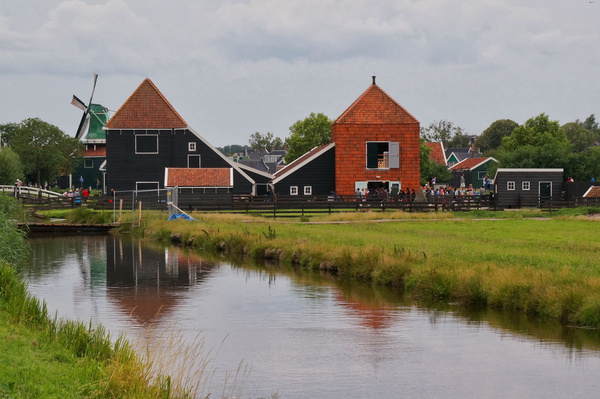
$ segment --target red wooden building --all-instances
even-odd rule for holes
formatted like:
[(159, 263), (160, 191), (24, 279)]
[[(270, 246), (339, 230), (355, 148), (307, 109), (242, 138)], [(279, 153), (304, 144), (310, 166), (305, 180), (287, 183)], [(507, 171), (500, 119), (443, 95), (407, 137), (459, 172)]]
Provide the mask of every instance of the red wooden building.
[(416, 189), (420, 183), (420, 122), (403, 108), (377, 85), (373, 76), (373, 83), (332, 125), (332, 140), (335, 144), (335, 188), (338, 195), (353, 195), (357, 189), (382, 187), (391, 191), (394, 187), (404, 189)]

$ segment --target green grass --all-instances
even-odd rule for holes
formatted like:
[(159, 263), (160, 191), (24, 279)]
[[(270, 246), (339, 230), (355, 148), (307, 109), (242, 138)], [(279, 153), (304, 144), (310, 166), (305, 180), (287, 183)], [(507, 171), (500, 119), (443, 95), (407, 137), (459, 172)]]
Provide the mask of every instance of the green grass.
[[(144, 236), (169, 241), (173, 233), (178, 233), (183, 243), (199, 249), (245, 254), (257, 259), (262, 258), (276, 259), (285, 264), (312, 270), (327, 270), (342, 278), (389, 286), (406, 291), (416, 299), (425, 301), (438, 300), (507, 309), (578, 325), (600, 327), (600, 243), (597, 239), (598, 222), (586, 215), (598, 213), (597, 208), (572, 210), (551, 214), (532, 211), (505, 212), (498, 216), (497, 212), (408, 214), (404, 212), (372, 212), (316, 217), (310, 217), (311, 223), (225, 214), (191, 214), (200, 221), (166, 221), (164, 215), (150, 212), (144, 213), (142, 229)], [(389, 221), (377, 222), (381, 217)], [(319, 221), (334, 223), (314, 224)]]

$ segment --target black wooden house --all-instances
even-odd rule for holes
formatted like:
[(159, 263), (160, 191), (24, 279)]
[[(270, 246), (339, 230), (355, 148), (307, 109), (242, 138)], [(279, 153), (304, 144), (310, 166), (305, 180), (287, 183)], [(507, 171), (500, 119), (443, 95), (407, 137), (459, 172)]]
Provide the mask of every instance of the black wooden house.
[(305, 197), (316, 196), (330, 195), (335, 188), (335, 143), (331, 143), (320, 147), (316, 147), (302, 156), (275, 173), (272, 183), (274, 187), (274, 192), (279, 195), (288, 195)]
[(543, 206), (548, 201), (561, 199), (563, 190), (563, 169), (511, 168), (499, 168), (494, 178), (494, 189), (496, 206), (500, 208), (514, 208)]
[(233, 194), (256, 194), (257, 182), (236, 163), (230, 160), (191, 128), (187, 124), (149, 79), (145, 79), (140, 85), (106, 124), (106, 183), (108, 190), (150, 190), (166, 188), (165, 171), (169, 168), (221, 168), (232, 169), (232, 184), (230, 190)]

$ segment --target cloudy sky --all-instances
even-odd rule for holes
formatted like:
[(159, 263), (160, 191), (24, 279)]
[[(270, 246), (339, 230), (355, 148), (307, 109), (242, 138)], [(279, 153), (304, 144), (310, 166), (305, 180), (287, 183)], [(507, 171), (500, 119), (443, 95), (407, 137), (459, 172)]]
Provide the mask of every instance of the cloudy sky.
[(600, 1), (580, 0), (145, 0), (0, 0), (0, 123), (17, 122), (36, 116), (73, 136), (82, 112), (70, 104), (72, 93), (88, 102), (95, 72), (99, 75), (94, 101), (116, 111), (144, 79), (149, 77), (190, 126), (214, 145), (246, 144), (251, 133), (258, 132), (288, 137), (290, 125), (314, 112), (321, 112), (335, 120), (371, 83), (371, 75), (377, 75), (377, 84), (418, 119), (423, 127), (439, 120), (448, 120), (474, 134), (479, 134), (495, 120), (508, 118), (520, 123), (543, 112), (562, 124), (600, 113)]

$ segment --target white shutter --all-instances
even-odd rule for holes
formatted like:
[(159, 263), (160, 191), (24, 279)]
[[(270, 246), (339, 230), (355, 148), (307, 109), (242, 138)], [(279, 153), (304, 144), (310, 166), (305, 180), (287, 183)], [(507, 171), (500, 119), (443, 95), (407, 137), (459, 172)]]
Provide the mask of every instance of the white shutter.
[(399, 168), (400, 159), (399, 148), (399, 142), (389, 142), (389, 168)]

